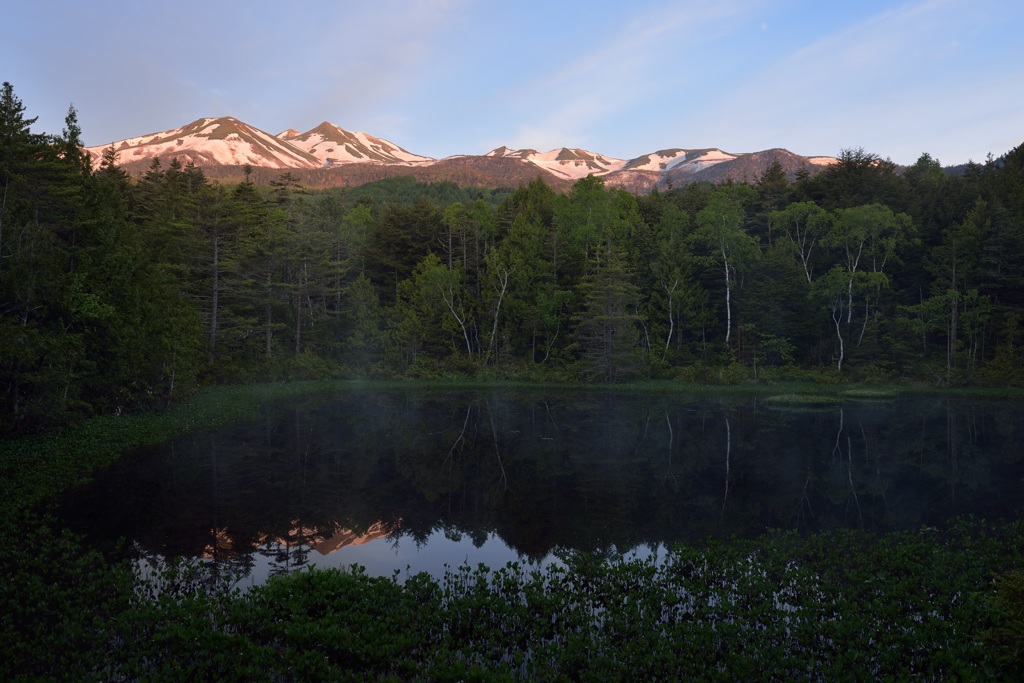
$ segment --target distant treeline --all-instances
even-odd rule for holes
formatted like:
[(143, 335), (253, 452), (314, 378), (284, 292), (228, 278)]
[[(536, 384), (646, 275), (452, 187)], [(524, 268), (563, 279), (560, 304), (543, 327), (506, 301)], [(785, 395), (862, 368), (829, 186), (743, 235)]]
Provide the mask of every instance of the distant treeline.
[(713, 381), (784, 377), (1016, 385), (1024, 381), (1021, 317), (1024, 307), (1024, 144), (993, 162), (949, 174), (927, 153), (902, 173), (890, 162), (858, 149), (843, 151), (839, 163), (791, 182), (777, 163), (752, 184), (698, 184), (638, 197), (588, 176), (560, 194), (539, 178), (513, 189), (489, 191), (399, 178), (354, 188), (311, 192), (285, 172), (262, 188), (250, 172), (234, 185), (211, 182), (201, 168), (156, 162), (136, 181), (119, 168), (111, 152), (94, 172), (82, 147), (74, 108), (61, 135), (36, 134), (11, 86), (5, 82), (0, 103), (0, 428), (5, 432), (39, 430), (92, 412), (114, 412), (165, 402), (204, 383), (317, 376), (430, 377), (448, 374), (585, 381), (661, 378)]

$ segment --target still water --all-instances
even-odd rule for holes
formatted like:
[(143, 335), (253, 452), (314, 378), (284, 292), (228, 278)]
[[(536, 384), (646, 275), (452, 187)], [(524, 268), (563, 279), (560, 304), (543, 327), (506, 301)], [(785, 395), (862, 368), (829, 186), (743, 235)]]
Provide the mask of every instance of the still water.
[(568, 550), (649, 555), (669, 545), (713, 537), (756, 536), (771, 528), (807, 532), (844, 527), (884, 531), (942, 525), (956, 515), (1015, 518), (1024, 503), (1024, 403), (931, 397), (870, 402), (851, 400), (836, 408), (810, 411), (773, 408), (761, 398), (717, 393), (699, 394), (561, 390), (438, 391), (357, 389), (264, 408), (258, 420), (191, 435), (163, 446), (130, 452), (86, 487), (67, 495), (61, 510), (69, 525), (109, 552), (122, 552), (140, 561), (177, 557), (209, 559), (257, 584), (272, 574), (306, 567), (362, 565), (370, 575), (427, 571), (440, 576), (446, 565), (501, 566), (510, 561), (551, 562)]

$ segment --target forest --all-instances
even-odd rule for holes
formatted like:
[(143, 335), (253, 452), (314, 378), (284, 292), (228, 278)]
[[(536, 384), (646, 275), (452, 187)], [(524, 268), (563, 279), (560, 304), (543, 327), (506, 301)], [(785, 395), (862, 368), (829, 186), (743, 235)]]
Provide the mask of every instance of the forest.
[(826, 382), (913, 382), (947, 386), (1024, 385), (1024, 146), (951, 173), (927, 153), (906, 169), (860, 148), (844, 149), (837, 163), (816, 174), (788, 178), (777, 163), (748, 184), (693, 184), (638, 197), (590, 176), (560, 193), (539, 178), (515, 188), (483, 189), (397, 178), (358, 187), (311, 191), (286, 172), (259, 186), (245, 167), (241, 183), (214, 183), (199, 167), (157, 158), (139, 179), (121, 169), (112, 148), (95, 170), (84, 151), (76, 111), (70, 107), (61, 135), (38, 133), (10, 83), (3, 83), (0, 112), (0, 433), (41, 431), (85, 417), (163, 405), (206, 384), (324, 377), (380, 379), (462, 377), (588, 382), (654, 379), (718, 383), (796, 379)]

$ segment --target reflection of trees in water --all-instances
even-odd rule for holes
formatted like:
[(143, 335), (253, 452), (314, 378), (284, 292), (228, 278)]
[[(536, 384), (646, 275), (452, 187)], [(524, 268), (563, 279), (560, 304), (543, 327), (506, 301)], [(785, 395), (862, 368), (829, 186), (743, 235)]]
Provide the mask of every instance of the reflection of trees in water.
[(849, 403), (833, 412), (799, 412), (768, 409), (755, 399), (685, 395), (522, 390), (515, 392), (350, 392), (328, 401), (267, 410), (258, 422), (195, 435), (144, 454), (125, 457), (91, 487), (67, 499), (68, 517), (89, 514), (88, 529), (111, 546), (122, 535), (134, 540), (139, 553), (207, 557), (232, 567), (251, 568), (253, 550), (269, 555), (277, 572), (305, 565), (311, 548), (345, 529), (356, 537), (378, 524), (419, 544), (439, 529), (451, 537), (469, 536), (479, 546), (493, 533), (525, 555), (538, 560), (556, 547), (594, 551), (733, 534), (754, 535), (769, 527), (809, 530), (851, 525), (885, 529), (936, 523), (963, 511), (1013, 510), (1019, 503), (1020, 457), (1012, 442), (1022, 431), (1021, 407), (932, 400), (876, 404)]

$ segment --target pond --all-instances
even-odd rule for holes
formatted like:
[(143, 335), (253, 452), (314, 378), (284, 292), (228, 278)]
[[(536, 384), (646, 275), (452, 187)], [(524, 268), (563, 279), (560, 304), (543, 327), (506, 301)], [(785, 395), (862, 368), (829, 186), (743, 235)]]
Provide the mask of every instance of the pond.
[(445, 565), (501, 566), (510, 561), (552, 562), (568, 551), (658, 555), (667, 545), (735, 536), (753, 537), (775, 528), (803, 533), (845, 527), (884, 531), (943, 525), (950, 517), (967, 514), (990, 518), (1016, 518), (1023, 502), (1024, 403), (960, 398), (909, 397), (880, 401), (848, 400), (837, 406), (814, 410), (782, 409), (758, 397), (725, 393), (630, 392), (610, 390), (514, 389), (467, 391), (355, 389), (264, 408), (256, 421), (193, 434), (162, 446), (128, 453), (86, 487), (67, 494), (60, 509), (67, 525), (107, 552), (125, 554), (142, 563), (178, 557), (208, 560), (254, 584), (275, 573), (306, 567), (362, 565), (370, 575), (443, 574)]

